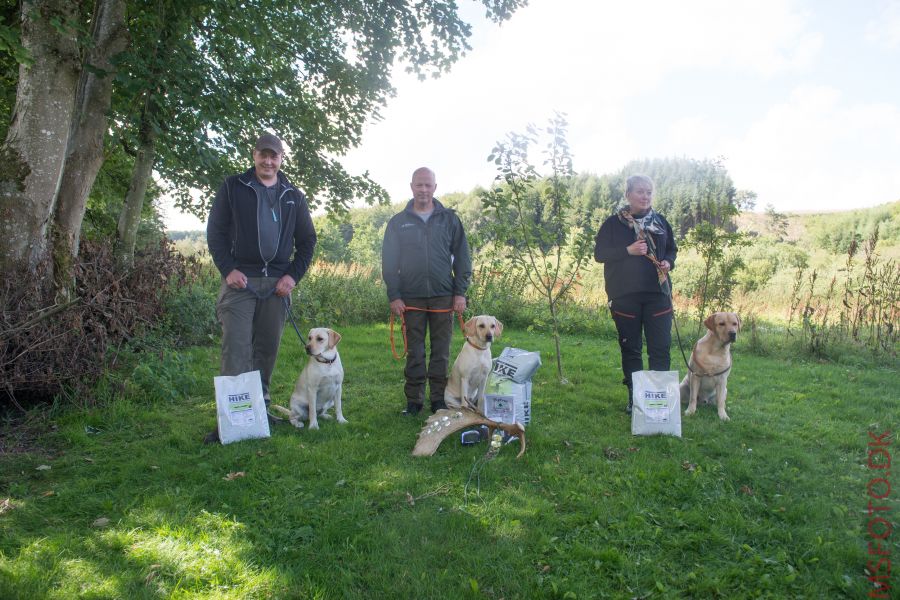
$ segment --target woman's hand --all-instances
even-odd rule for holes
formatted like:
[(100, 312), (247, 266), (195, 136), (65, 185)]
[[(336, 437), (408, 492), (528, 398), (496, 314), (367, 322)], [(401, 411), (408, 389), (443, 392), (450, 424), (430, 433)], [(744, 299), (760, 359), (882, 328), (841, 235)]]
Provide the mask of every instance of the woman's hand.
[(647, 244), (645, 240), (639, 240), (626, 247), (626, 249), (629, 255), (638, 256), (647, 255)]

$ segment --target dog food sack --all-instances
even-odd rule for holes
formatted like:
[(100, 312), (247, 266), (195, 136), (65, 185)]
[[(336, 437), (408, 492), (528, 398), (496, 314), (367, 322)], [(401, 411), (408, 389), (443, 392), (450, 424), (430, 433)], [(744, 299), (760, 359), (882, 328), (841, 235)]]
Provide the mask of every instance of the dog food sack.
[(633, 388), (633, 403), (631, 431), (633, 435), (644, 435), (663, 434), (681, 437), (681, 410), (678, 371), (639, 371), (632, 374)]
[(259, 370), (232, 376), (220, 376), (214, 378), (216, 395), (218, 430), (221, 443), (226, 444), (247, 439), (268, 438), (270, 434)]
[(485, 390), (485, 400), (484, 413), (487, 418), (500, 422), (511, 424), (517, 422), (524, 426), (530, 423), (531, 411), (532, 376), (541, 364), (539, 353), (506, 347), (494, 361)]

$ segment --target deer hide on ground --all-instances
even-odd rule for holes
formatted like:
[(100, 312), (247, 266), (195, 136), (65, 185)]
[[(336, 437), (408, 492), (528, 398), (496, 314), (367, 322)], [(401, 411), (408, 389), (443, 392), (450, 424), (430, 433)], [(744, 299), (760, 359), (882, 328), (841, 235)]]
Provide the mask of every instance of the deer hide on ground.
[(420, 433), (412, 453), (413, 456), (431, 456), (446, 437), (460, 430), (481, 425), (486, 425), (492, 434), (495, 429), (500, 429), (512, 435), (518, 436), (520, 443), (520, 451), (517, 458), (524, 454), (526, 446), (524, 429), (520, 423), (506, 424), (488, 419), (476, 411), (465, 408), (457, 409), (440, 409), (428, 418)]

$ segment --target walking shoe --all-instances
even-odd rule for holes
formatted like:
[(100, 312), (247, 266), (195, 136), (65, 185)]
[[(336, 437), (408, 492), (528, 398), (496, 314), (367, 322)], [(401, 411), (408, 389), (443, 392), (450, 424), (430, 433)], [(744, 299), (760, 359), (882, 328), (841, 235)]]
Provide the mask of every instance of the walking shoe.
[(205, 444), (210, 444), (219, 443), (220, 439), (218, 429), (216, 428), (210, 432), (204, 437), (203, 442)]
[(629, 388), (628, 391), (628, 398), (627, 405), (625, 409), (626, 414), (630, 414), (632, 413), (633, 405), (633, 393), (631, 388)]
[(442, 409), (447, 409), (447, 406), (444, 401), (440, 401), (438, 402), (432, 402), (431, 405), (431, 412), (434, 413)]
[(408, 401), (407, 406), (405, 410), (401, 412), (401, 416), (414, 416), (418, 414), (421, 410), (422, 406), (421, 404), (417, 404)]

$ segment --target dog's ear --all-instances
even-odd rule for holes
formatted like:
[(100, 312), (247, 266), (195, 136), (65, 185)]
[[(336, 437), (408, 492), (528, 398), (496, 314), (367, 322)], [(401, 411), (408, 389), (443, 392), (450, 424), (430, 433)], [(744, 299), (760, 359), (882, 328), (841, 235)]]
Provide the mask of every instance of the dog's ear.
[(706, 328), (711, 331), (715, 331), (715, 323), (716, 313), (712, 313), (704, 322)]
[(329, 349), (336, 347), (341, 339), (341, 335), (334, 330), (328, 329), (329, 341)]
[(496, 332), (495, 337), (499, 337), (502, 333), (503, 329), (503, 324), (498, 319), (494, 318), (494, 320), (496, 327)]
[(475, 336), (476, 332), (477, 321), (477, 317), (473, 317), (464, 323), (464, 332), (466, 336)]

